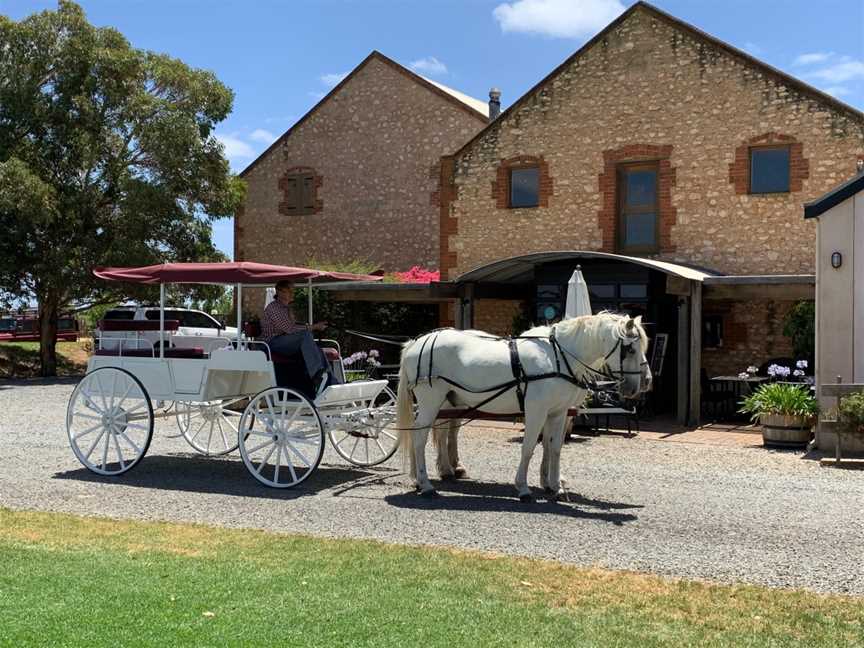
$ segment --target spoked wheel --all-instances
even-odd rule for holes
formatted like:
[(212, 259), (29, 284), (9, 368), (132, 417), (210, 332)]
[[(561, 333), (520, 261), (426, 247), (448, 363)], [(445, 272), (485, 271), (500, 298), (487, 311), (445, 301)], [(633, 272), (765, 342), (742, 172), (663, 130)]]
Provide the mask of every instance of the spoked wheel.
[(261, 392), (250, 401), (240, 420), (238, 440), (241, 457), (252, 476), (265, 485), (278, 488), (288, 488), (298, 485), (310, 476), (319, 465), (324, 452), (324, 426), (316, 407), (303, 395), (290, 389), (276, 387)]
[(399, 447), (399, 436), (396, 420), (396, 395), (389, 387), (385, 387), (373, 400), (358, 401), (356, 405), (361, 414), (342, 417), (334, 417), (333, 425), (328, 425), (328, 436), (333, 447), (340, 456), (354, 465), (367, 467), (380, 464), (391, 458)]
[(88, 373), (75, 388), (69, 402), (66, 420), (68, 437), (74, 454), (85, 467), (94, 473), (111, 476), (122, 474), (137, 465), (146, 453), (152, 438), (154, 419), (152, 406), (146, 390), (140, 381), (128, 371), (114, 367), (103, 367)]
[(197, 452), (209, 456), (218, 456), (227, 454), (237, 449), (239, 432), (238, 425), (243, 411), (237, 407), (249, 398), (245, 396), (240, 398), (219, 400), (204, 402), (195, 402), (177, 401), (176, 420), (182, 436)]

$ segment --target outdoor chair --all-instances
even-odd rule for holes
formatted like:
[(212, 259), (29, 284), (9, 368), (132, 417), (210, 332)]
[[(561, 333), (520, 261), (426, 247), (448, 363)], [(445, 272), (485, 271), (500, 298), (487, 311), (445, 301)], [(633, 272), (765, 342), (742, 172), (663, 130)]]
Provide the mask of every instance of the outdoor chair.
[(715, 418), (718, 416), (718, 409), (722, 416), (727, 418), (730, 414), (729, 409), (731, 405), (734, 414), (735, 406), (735, 393), (733, 389), (729, 388), (727, 384), (710, 380), (706, 370), (702, 368), (700, 373), (702, 401), (702, 409), (707, 416), (710, 408), (710, 415)]

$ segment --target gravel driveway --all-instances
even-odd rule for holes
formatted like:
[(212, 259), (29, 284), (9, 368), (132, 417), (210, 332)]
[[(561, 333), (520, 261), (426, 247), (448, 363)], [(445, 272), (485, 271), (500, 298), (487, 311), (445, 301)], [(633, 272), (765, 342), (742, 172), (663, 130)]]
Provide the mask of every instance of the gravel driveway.
[[(164, 437), (177, 429), (172, 420), (158, 421), (148, 456), (136, 469), (117, 479), (103, 479), (89, 473), (77, 462), (67, 443), (64, 424), (65, 407), (75, 381), (0, 383), (0, 506), (141, 519), (193, 522), (321, 535), (455, 546), (682, 577), (864, 594), (864, 471), (825, 469), (798, 453), (608, 437), (581, 439), (564, 447), (561, 468), (572, 492), (571, 503), (520, 504), (512, 483), (521, 448), (510, 430), (468, 428), (462, 435), (462, 455), (472, 479), (440, 486), (443, 498), (428, 501), (410, 493), (398, 456), (377, 469), (353, 469), (328, 449), (319, 471), (296, 491), (266, 489), (250, 477), (238, 456), (206, 460), (193, 455), (183, 440)], [(530, 483), (538, 484), (539, 450), (529, 473)]]

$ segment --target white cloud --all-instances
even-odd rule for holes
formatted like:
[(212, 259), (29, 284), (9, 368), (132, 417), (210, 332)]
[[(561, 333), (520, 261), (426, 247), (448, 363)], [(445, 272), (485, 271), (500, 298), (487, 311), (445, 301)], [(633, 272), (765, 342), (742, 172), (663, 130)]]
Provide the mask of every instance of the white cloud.
[(794, 59), (793, 64), (797, 66), (802, 65), (810, 65), (824, 62), (834, 56), (834, 54), (830, 52), (816, 52), (812, 53), (808, 53), (800, 55)]
[(844, 56), (831, 62), (829, 65), (812, 71), (807, 74), (808, 77), (834, 84), (843, 83), (849, 81), (864, 79), (864, 61), (860, 60), (852, 59), (848, 56)]
[(831, 86), (823, 89), (824, 92), (838, 98), (846, 95), (850, 94), (851, 90), (844, 86)]
[(329, 87), (334, 87), (346, 77), (349, 74), (347, 73), (330, 73), (324, 74), (319, 77), (320, 82)]
[(428, 56), (412, 62), (409, 67), (414, 71), (432, 75), (445, 75), (448, 71), (446, 65), (435, 57), (433, 56)]
[(214, 136), (223, 144), (225, 151), (225, 155), (229, 160), (242, 159), (249, 159), (254, 158), (256, 154), (254, 149), (250, 145), (239, 138), (236, 133), (226, 134), (217, 134)]
[(268, 145), (272, 143), (276, 138), (274, 134), (264, 129), (259, 129), (254, 130), (249, 136), (250, 140), (263, 143)]
[(498, 5), (493, 11), (494, 18), (498, 21), (503, 32), (519, 32), (563, 38), (577, 38), (592, 34), (600, 30), (624, 11), (625, 7), (620, 0), (516, 0)]

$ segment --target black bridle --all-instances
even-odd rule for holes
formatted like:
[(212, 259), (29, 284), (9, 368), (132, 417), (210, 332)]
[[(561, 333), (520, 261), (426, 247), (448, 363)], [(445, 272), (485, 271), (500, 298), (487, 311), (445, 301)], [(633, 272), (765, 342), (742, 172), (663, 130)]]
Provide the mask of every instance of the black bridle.
[[(636, 353), (635, 345), (640, 338), (630, 339), (620, 335), (611, 350), (603, 358), (603, 363), (600, 370), (594, 368), (580, 360), (574, 353), (562, 346), (555, 336), (555, 330), (553, 326), (549, 338), (554, 350), (560, 350), (565, 361), (568, 371), (575, 376), (566, 359), (568, 355), (585, 369), (600, 377), (619, 383), (624, 382), (626, 375), (643, 375), (643, 367), (649, 365), (647, 361), (640, 362), (640, 369), (636, 371), (624, 371), (624, 361), (627, 356)], [(613, 372), (609, 366), (608, 360), (612, 357), (616, 350), (619, 351), (619, 366), (617, 372)], [(625, 343), (625, 339), (630, 340)]]

